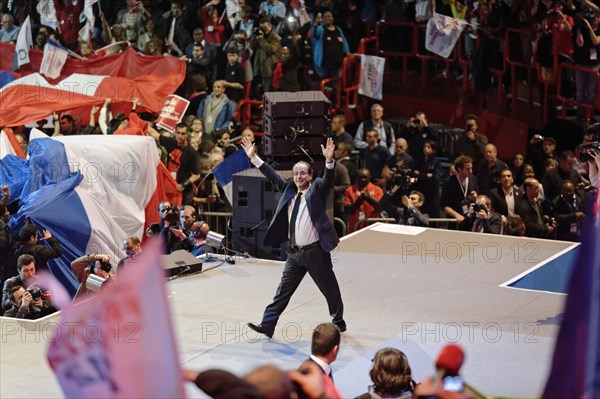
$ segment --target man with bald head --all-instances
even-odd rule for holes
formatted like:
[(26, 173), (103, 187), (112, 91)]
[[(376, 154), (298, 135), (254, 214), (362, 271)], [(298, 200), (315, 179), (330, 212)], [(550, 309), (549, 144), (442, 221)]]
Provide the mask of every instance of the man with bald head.
[(558, 240), (573, 241), (577, 242), (581, 240), (581, 230), (586, 216), (583, 211), (584, 209), (584, 203), (583, 199), (578, 193), (574, 184), (569, 180), (564, 180), (562, 184), (560, 194), (554, 199), (553, 203), (555, 210), (557, 224), (556, 231), (556, 237)]
[(497, 154), (498, 156), (496, 145), (489, 143), (484, 146), (484, 160), (479, 167), (477, 178), (479, 192), (486, 195), (490, 195), (490, 189), (499, 187), (500, 175), (501, 171), (510, 169), (506, 163), (498, 159)]

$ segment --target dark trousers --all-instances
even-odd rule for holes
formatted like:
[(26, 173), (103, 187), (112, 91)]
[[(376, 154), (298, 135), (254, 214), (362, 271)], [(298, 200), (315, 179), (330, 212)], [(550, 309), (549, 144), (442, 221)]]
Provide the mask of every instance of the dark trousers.
[(278, 320), (307, 272), (311, 277), (327, 301), (329, 312), (333, 319), (333, 323), (341, 325), (345, 323), (343, 319), (343, 305), (339, 286), (333, 270), (330, 254), (317, 245), (305, 250), (301, 249), (293, 250), (288, 248), (286, 261), (281, 281), (271, 304), (266, 307), (261, 324), (268, 329), (274, 330)]

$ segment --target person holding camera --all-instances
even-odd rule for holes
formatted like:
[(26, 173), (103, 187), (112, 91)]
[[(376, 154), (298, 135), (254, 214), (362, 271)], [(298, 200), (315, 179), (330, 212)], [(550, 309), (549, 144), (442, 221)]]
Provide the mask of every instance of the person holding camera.
[(428, 124), (427, 118), (424, 112), (420, 111), (413, 117), (409, 118), (403, 130), (402, 128), (401, 136), (405, 138), (408, 144), (407, 152), (416, 160), (419, 160), (423, 158), (423, 152), (422, 154), (423, 145), (426, 140), (437, 142), (439, 138), (437, 132), (432, 128)]
[(273, 29), (269, 18), (263, 17), (259, 23), (259, 28), (255, 29), (250, 41), (250, 48), (254, 54), (253, 65), (254, 75), (260, 77), (262, 84), (262, 93), (273, 91), (273, 72), (279, 60), (279, 56), (281, 49), (281, 38)]
[(459, 226), (459, 230), (485, 233), (492, 234), (503, 234), (503, 225), (501, 215), (494, 211), (489, 197), (485, 195), (478, 195), (476, 201), (470, 205), (469, 210), (463, 221)]
[(557, 225), (555, 219), (544, 213), (539, 194), (541, 185), (537, 179), (533, 178), (526, 178), (523, 184), (524, 195), (517, 204), (515, 211), (522, 217), (526, 230), (525, 234), (527, 237), (542, 238), (552, 238)]
[(463, 136), (457, 140), (455, 145), (454, 156), (456, 158), (461, 155), (465, 155), (472, 158), (473, 168), (474, 170), (478, 170), (481, 163), (484, 158), (484, 148), (488, 141), (487, 137), (478, 132), (479, 123), (479, 119), (477, 116), (470, 114), (465, 117), (465, 131)]
[(392, 199), (397, 192), (401, 189), (401, 185), (394, 185), (391, 190), (387, 191), (383, 196), (379, 202), (379, 209), (386, 211), (389, 215), (395, 219), (398, 224), (414, 226), (429, 227), (429, 215), (425, 213), (421, 213), (420, 208), (423, 206), (425, 199), (424, 195), (420, 191), (413, 190), (407, 195), (402, 195), (401, 199), (403, 206), (399, 208), (392, 203)]
[[(36, 269), (34, 257), (28, 254), (23, 254), (17, 260), (17, 275), (9, 278), (3, 283), (2, 300), (2, 308), (1, 312), (10, 308), (11, 302), (9, 295), (10, 291), (16, 286), (27, 287), (34, 283), (36, 279)], [(44, 299), (51, 300), (51, 294), (46, 290)]]
[(379, 202), (383, 196), (383, 190), (378, 186), (371, 182), (371, 174), (368, 168), (363, 168), (359, 170), (358, 178), (354, 185), (346, 189), (344, 204), (344, 210), (348, 217), (348, 221), (347, 232), (350, 233), (366, 226), (366, 222), (356, 226), (359, 221), (363, 221), (369, 218), (376, 218), (380, 217), (379, 210)]
[(44, 292), (38, 287), (31, 286), (27, 289), (19, 285), (16, 285), (9, 290), (8, 297), (12, 306), (12, 307), (4, 313), (4, 317), (8, 317), (22, 319), (29, 319), (31, 320), (43, 317), (55, 312), (56, 310), (50, 301), (44, 299)]
[(95, 289), (91, 288), (94, 284), (88, 285), (88, 279), (92, 276), (96, 276), (95, 280), (102, 285), (107, 282), (115, 278), (115, 276), (112, 272), (112, 266), (110, 262), (110, 256), (102, 254), (88, 254), (80, 257), (71, 262), (71, 269), (80, 284), (80, 286), (74, 298), (74, 301), (78, 301), (89, 298), (95, 294)]

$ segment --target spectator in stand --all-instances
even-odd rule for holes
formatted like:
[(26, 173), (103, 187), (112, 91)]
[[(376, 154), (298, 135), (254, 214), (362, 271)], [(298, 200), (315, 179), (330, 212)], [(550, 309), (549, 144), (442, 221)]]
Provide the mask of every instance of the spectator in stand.
[(273, 72), (276, 65), (279, 61), (278, 55), (281, 49), (281, 37), (272, 29), (272, 25), (268, 18), (262, 18), (259, 24), (260, 30), (255, 30), (250, 41), (250, 48), (254, 54), (253, 66), (254, 76), (260, 77), (262, 84), (262, 93), (272, 91), (273, 87)]
[(454, 166), (457, 174), (449, 177), (442, 187), (442, 192), (441, 203), (444, 213), (449, 217), (455, 218), (459, 224), (462, 222), (469, 209), (470, 203), (476, 201), (477, 191), (477, 186), (476, 179), (472, 175), (473, 167), (472, 158), (463, 155), (458, 157), (454, 162)]
[[(334, 217), (340, 218), (346, 223), (346, 217), (344, 210), (345, 193), (346, 189), (352, 185), (349, 175), (348, 170), (344, 164), (340, 162), (335, 162), (335, 171), (333, 187), (334, 201)], [(341, 230), (337, 230), (339, 226), (336, 225), (336, 230), (339, 236), (343, 235)]]
[(470, 204), (469, 210), (463, 221), (459, 225), (459, 230), (478, 232), (493, 234), (503, 234), (503, 224), (501, 215), (494, 211), (490, 198), (485, 195), (478, 195), (475, 203)]
[(384, 187), (386, 183), (386, 179), (382, 176), (383, 170), (386, 165), (389, 155), (388, 150), (380, 145), (379, 140), (378, 131), (374, 129), (371, 129), (366, 132), (366, 140), (368, 147), (362, 151), (362, 158), (364, 161), (364, 165), (370, 172), (373, 183), (378, 185)]
[(413, 163), (413, 172), (416, 180), (410, 187), (421, 192), (426, 200), (422, 206), (425, 213), (434, 218), (440, 217), (440, 201), (439, 188), (441, 184), (441, 178), (442, 168), (440, 163), (436, 158), (437, 147), (434, 141), (425, 140), (422, 151), (423, 155), (422, 159)]
[(520, 215), (525, 225), (526, 231), (525, 235), (528, 237), (541, 238), (551, 238), (556, 228), (556, 221), (545, 213), (542, 206), (542, 202), (539, 198), (540, 183), (534, 178), (526, 178), (524, 182), (524, 195), (520, 201), (516, 204), (516, 213)]
[[(181, 0), (172, 0), (171, 3), (170, 10), (162, 15), (161, 20), (161, 36), (165, 38), (165, 46), (169, 49), (172, 54), (179, 56), (184, 55), (183, 51), (185, 47), (191, 40), (191, 36), (189, 27), (191, 18), (193, 18), (192, 12), (185, 12), (184, 2)], [(169, 40), (169, 36), (171, 27), (175, 18), (175, 24), (173, 33), (172, 44)]]
[(231, 143), (231, 136), (229, 131), (215, 131), (216, 137), (218, 138), (217, 142), (217, 146), (221, 148), (223, 152), (223, 157), (225, 158), (235, 153), (238, 149), (235, 144)]
[(281, 20), (285, 19), (286, 15), (286, 5), (282, 1), (276, 0), (265, 0), (260, 4), (259, 9), (259, 15), (264, 18), (264, 17), (269, 18), (272, 24), (277, 25)]
[(78, 133), (75, 127), (75, 121), (72, 115), (63, 115), (59, 117), (57, 113), (53, 113), (54, 123), (54, 130), (53, 137), (60, 136), (66, 136), (77, 135)]
[(372, 367), (369, 373), (373, 385), (368, 387), (370, 391), (361, 395), (355, 399), (376, 399), (383, 398), (412, 399), (414, 390), (416, 385), (412, 378), (412, 372), (407, 358), (405, 354), (396, 348), (384, 348), (377, 351), (372, 361)]
[[(596, 11), (593, 15), (589, 15), (584, 18), (576, 25), (574, 34), (575, 42), (573, 57), (575, 61), (576, 65), (588, 68), (592, 71), (598, 72), (600, 65), (600, 61), (597, 54), (600, 41), (600, 11)], [(578, 103), (588, 104), (594, 106), (596, 98), (596, 74), (588, 72), (575, 70), (576, 88), (576, 99)], [(578, 107), (578, 118), (585, 126), (589, 126), (589, 119), (586, 115), (586, 110), (582, 107)]]
[(145, 44), (145, 47), (143, 52), (145, 55), (152, 56), (162, 56), (163, 54), (163, 46), (161, 41), (157, 39), (152, 39)]
[(298, 71), (300, 67), (299, 56), (295, 47), (295, 46), (288, 47), (284, 46), (281, 50), (280, 62), (277, 63), (273, 73), (273, 86), (277, 91), (296, 92), (300, 90), (298, 79)]
[(234, 30), (237, 32), (243, 31), (246, 33), (246, 37), (251, 37), (253, 33), (255, 25), (255, 21), (253, 17), (253, 11), (252, 6), (247, 4), (242, 6), (240, 15), (241, 17), (240, 21), (236, 22)]
[(216, 129), (223, 131), (228, 129), (230, 123), (234, 112), (234, 105), (228, 98), (225, 93), (225, 83), (218, 79), (213, 85), (213, 92), (202, 100), (198, 109), (197, 116), (203, 119), (204, 131), (207, 134), (214, 134)]
[(144, 7), (142, 1), (134, 0), (126, 0), (126, 7), (117, 12), (115, 23), (120, 25), (123, 27), (125, 36), (128, 41), (133, 44), (137, 43), (142, 30), (147, 19), (151, 19), (151, 15)]
[(7, 13), (2, 15), (2, 19), (1, 20), (2, 24), (2, 28), (0, 30), (0, 42), (6, 43), (11, 42), (16, 42), (20, 28), (14, 25), (14, 17), (10, 14)]
[[(572, 36), (572, 30), (574, 26), (574, 21), (572, 17), (564, 13), (565, 4), (563, 0), (554, 0), (552, 7), (548, 12), (548, 21), (552, 34), (554, 55), (558, 58), (558, 63), (567, 62), (572, 62), (572, 58), (574, 53), (574, 45)], [(570, 99), (572, 94), (570, 84), (573, 79), (573, 74), (572, 70), (565, 69), (562, 79), (564, 89), (562, 94), (567, 95)]]
[(522, 184), (523, 178), (523, 174), (524, 160), (525, 158), (523, 154), (519, 153), (514, 155), (511, 165), (509, 165), (509, 169), (511, 170), (514, 181), (514, 184), (518, 185)]
[(336, 360), (339, 353), (341, 338), (340, 329), (333, 323), (321, 323), (314, 328), (311, 340), (311, 354), (309, 358), (303, 362), (299, 369), (303, 369), (307, 363), (314, 363), (319, 367), (323, 374), (328, 376), (333, 381), (332, 369), (331, 364)]
[(426, 140), (438, 143), (438, 135), (436, 131), (429, 127), (426, 115), (424, 112), (417, 112), (414, 117), (409, 118), (404, 128), (400, 134), (403, 138), (405, 138), (408, 144), (408, 153), (416, 160), (422, 160), (423, 156), (423, 145)]
[(322, 78), (338, 77), (341, 76), (341, 69), (343, 60), (350, 52), (348, 43), (341, 29), (333, 24), (334, 20), (332, 11), (325, 11), (322, 17), (316, 16), (311, 32), (311, 38), (313, 46), (313, 55), (315, 71)]
[(345, 127), (347, 122), (344, 116), (340, 114), (341, 115), (336, 115), (332, 118), (331, 123), (331, 136), (333, 140), (336, 147), (338, 143), (343, 142), (352, 145), (353, 139), (351, 135), (346, 131)]
[(184, 84), (185, 90), (185, 98), (189, 97), (194, 91), (195, 82), (199, 79), (199, 75), (204, 79), (208, 81), (212, 80), (210, 60), (206, 55), (204, 49), (201, 44), (194, 44), (191, 58), (187, 58), (186, 56), (181, 56), (180, 59), (187, 62), (186, 76), (186, 80)]
[(193, 30), (192, 35), (193, 39), (191, 43), (187, 44), (186, 48), (185, 49), (185, 55), (191, 58), (194, 45), (201, 44), (204, 48), (206, 44), (205, 36), (204, 35), (204, 31), (202, 28), (198, 27)]
[(556, 140), (552, 137), (544, 137), (539, 134), (534, 134), (528, 144), (527, 149), (527, 156), (528, 162), (532, 165), (536, 177), (542, 178), (545, 172), (545, 168), (544, 166), (547, 159), (551, 158), (558, 159), (555, 152), (556, 148)]
[(477, 171), (484, 157), (484, 148), (488, 141), (487, 137), (479, 133), (478, 134), (479, 118), (471, 114), (465, 117), (465, 126), (466, 124), (464, 135), (458, 139), (455, 145), (455, 152), (454, 157), (456, 158), (462, 155), (468, 156), (472, 159), (473, 169)]
[(77, 0), (75, 4), (73, 4), (72, 0), (54, 0), (54, 4), (56, 12), (57, 24), (57, 29), (60, 33), (62, 37), (62, 44), (66, 47), (72, 50), (76, 50), (78, 42), (80, 26), (80, 16), (82, 9), (83, 11), (84, 0)]
[[(160, 40), (161, 38), (158, 33), (156, 29), (156, 25), (153, 19), (149, 18), (146, 22), (144, 26), (144, 32), (140, 34), (137, 43), (137, 49), (140, 51), (145, 53), (145, 48), (146, 44), (152, 40)], [(192, 57), (191, 50), (189, 56)]]
[(205, 30), (205, 50), (210, 60), (212, 67), (212, 74), (214, 79), (222, 79), (224, 75), (226, 63), (226, 56), (223, 50), (223, 46), (228, 39), (231, 31), (231, 27), (223, 9), (220, 16), (219, 6), (222, 0), (211, 0), (201, 8), (199, 13), (201, 22)]
[(560, 194), (553, 201), (557, 225), (556, 228), (556, 239), (568, 241), (580, 241), (583, 224), (586, 218), (584, 211), (584, 200), (576, 191), (575, 186), (571, 181), (565, 180), (562, 185)]
[(193, 195), (195, 191), (194, 184), (200, 179), (199, 160), (199, 155), (188, 143), (187, 126), (183, 123), (177, 123), (175, 131), (175, 138), (169, 137), (162, 135), (150, 126), (148, 127), (147, 134), (154, 138), (160, 145), (166, 148), (168, 155), (168, 160), (167, 167), (178, 183), (176, 188), (183, 194), (182, 202), (184, 205), (191, 204)]
[(366, 223), (362, 223), (355, 227), (358, 221), (363, 221), (369, 218), (375, 218), (379, 217), (379, 202), (383, 196), (383, 190), (378, 186), (370, 182), (371, 174), (368, 169), (364, 168), (359, 170), (358, 178), (354, 185), (347, 189), (345, 195), (344, 208), (345, 212), (348, 217), (348, 222), (347, 231), (350, 233), (366, 226)]
[(403, 138), (397, 138), (395, 146), (395, 154), (388, 158), (384, 167), (382, 171), (382, 176), (388, 184), (392, 179), (394, 174), (403, 169), (412, 169), (414, 161), (413, 157), (407, 152), (408, 145), (407, 141)]
[(334, 156), (336, 161), (342, 164), (347, 168), (350, 180), (350, 182), (356, 182), (358, 175), (358, 168), (355, 162), (353, 162), (350, 158), (351, 153), (353, 149), (352, 145), (342, 142), (335, 146)]
[(522, 219), (518, 214), (513, 214), (515, 215), (508, 216), (506, 226), (507, 226), (506, 233), (508, 235), (520, 237), (525, 237), (525, 226)]
[(371, 129), (375, 129), (378, 133), (379, 137), (382, 138), (381, 145), (389, 150), (390, 155), (395, 153), (395, 143), (396, 141), (394, 131), (392, 125), (382, 119), (384, 114), (384, 107), (376, 103), (371, 106), (371, 118), (361, 122), (357, 129), (353, 144), (356, 149), (363, 150), (369, 146), (364, 139), (365, 132)]
[(426, 213), (421, 213), (421, 208), (425, 201), (424, 194), (413, 189), (408, 195), (404, 194), (401, 198), (403, 207), (396, 207), (392, 202), (392, 198), (398, 193), (402, 193), (401, 186), (397, 185), (393, 185), (392, 189), (385, 193), (379, 203), (379, 208), (395, 219), (397, 223), (405, 225), (428, 227), (429, 225), (429, 215)]
[[(38, 230), (33, 224), (26, 224), (19, 230), (19, 236), (20, 244), (15, 251), (15, 256), (20, 256), (24, 254), (28, 254), (34, 257), (37, 270), (48, 270), (48, 265), (47, 264), (48, 260), (57, 258), (61, 256), (63, 251), (59, 243), (48, 230), (43, 230), (43, 237), (38, 239)], [(48, 243), (49, 247), (40, 243), (40, 241), (45, 241)]]
[(484, 148), (484, 153), (485, 161), (480, 166), (477, 175), (477, 179), (479, 192), (488, 195), (491, 189), (499, 187), (500, 173), (501, 171), (510, 169), (506, 163), (498, 159), (497, 154), (497, 149), (494, 144), (488, 143)]
[(239, 55), (237, 49), (233, 48), (229, 48), (227, 51), (227, 65), (225, 69), (225, 74), (223, 82), (226, 88), (225, 93), (231, 102), (235, 103), (234, 108), (235, 109), (240, 100), (244, 97), (245, 73), (244, 67), (242, 65), (239, 61)]
[(500, 171), (500, 187), (491, 188), (489, 196), (492, 202), (493, 209), (505, 217), (515, 214), (515, 208), (516, 204), (521, 198), (523, 194), (521, 190), (516, 186), (514, 184), (512, 172), (509, 169)]
[(548, 200), (553, 201), (559, 194), (564, 181), (567, 180), (572, 182), (576, 189), (581, 190), (589, 183), (574, 169), (575, 161), (575, 157), (572, 151), (563, 151), (560, 156), (558, 164), (558, 167), (548, 170), (544, 175), (542, 182), (545, 196)]

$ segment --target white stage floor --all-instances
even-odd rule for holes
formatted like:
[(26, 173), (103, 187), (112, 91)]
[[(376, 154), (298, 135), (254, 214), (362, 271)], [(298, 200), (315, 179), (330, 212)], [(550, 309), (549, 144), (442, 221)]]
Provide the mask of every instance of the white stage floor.
[[(335, 382), (344, 397), (353, 397), (365, 392), (370, 382), (368, 372), (373, 354), (382, 347), (393, 346), (405, 352), (409, 359), (416, 382), (433, 372), (433, 364), (440, 349), (448, 342), (457, 342), (465, 348), (466, 360), (461, 371), (467, 381), (487, 395), (536, 396), (542, 392), (550, 362), (565, 295), (544, 292), (500, 287), (503, 283), (573, 247), (570, 243), (428, 229), (419, 233), (401, 226), (376, 225), (345, 238), (333, 255), (335, 271), (341, 287), (348, 330), (343, 336), (340, 354), (333, 366)], [(305, 278), (282, 317), (272, 340), (254, 333), (245, 326), (248, 321), (259, 322), (263, 311), (275, 292), (282, 270), (282, 262), (236, 258), (236, 265), (226, 263), (210, 270), (217, 263), (204, 263), (205, 272), (169, 282), (168, 291), (171, 299), (182, 367), (195, 369), (222, 368), (241, 374), (259, 364), (272, 363), (286, 369), (296, 368), (309, 354), (312, 329), (317, 323), (330, 321), (325, 300), (309, 277)], [(9, 320), (0, 317), (2, 335), (0, 347), (0, 398), (62, 397), (62, 393), (45, 359), (46, 345), (43, 326), (32, 332)], [(204, 397), (193, 385), (187, 384), (189, 397)]]

